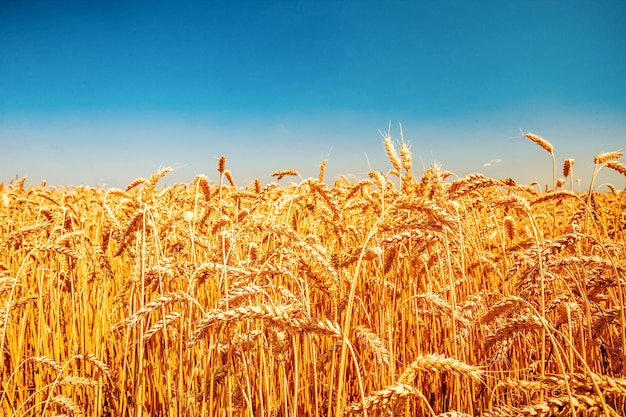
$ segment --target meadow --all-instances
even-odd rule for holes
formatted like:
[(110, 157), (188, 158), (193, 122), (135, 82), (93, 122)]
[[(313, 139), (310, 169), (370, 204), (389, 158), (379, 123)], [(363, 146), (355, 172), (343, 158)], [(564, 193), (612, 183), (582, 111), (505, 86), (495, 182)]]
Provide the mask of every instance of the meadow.
[(296, 170), (275, 171), (276, 182), (236, 187), (224, 157), (218, 163), (219, 182), (200, 175), (191, 183), (159, 187), (169, 168), (132, 182), (125, 188), (25, 186), (25, 179), (0, 184), (0, 416), (380, 416), (626, 416), (625, 206), (624, 190), (593, 191), (594, 180), (606, 169), (626, 174), (619, 152), (597, 154), (589, 192), (573, 192), (574, 162), (570, 158), (557, 167), (552, 145), (537, 135), (525, 135), (553, 157), (553, 182), (548, 190), (473, 173), (460, 179), (436, 164), (416, 175), (407, 143), (384, 139), (391, 170), (355, 182), (340, 177), (331, 186), (325, 182), (323, 162), (318, 178), (302, 179)]

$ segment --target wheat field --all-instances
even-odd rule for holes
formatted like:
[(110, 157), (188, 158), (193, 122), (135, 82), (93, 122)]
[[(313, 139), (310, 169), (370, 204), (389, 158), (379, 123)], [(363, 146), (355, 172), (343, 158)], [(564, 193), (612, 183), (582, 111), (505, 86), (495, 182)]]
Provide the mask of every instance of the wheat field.
[(593, 192), (593, 182), (604, 168), (626, 174), (619, 151), (597, 155), (589, 193), (573, 192), (574, 159), (565, 160), (559, 180), (552, 145), (537, 135), (525, 135), (552, 156), (553, 184), (549, 191), (475, 173), (459, 179), (435, 164), (420, 175), (414, 174), (408, 145), (384, 139), (390, 172), (371, 172), (367, 179), (352, 182), (342, 177), (330, 185), (324, 181), (324, 162), (318, 178), (302, 179), (296, 170), (276, 171), (274, 184), (237, 187), (223, 157), (218, 162), (218, 183), (200, 174), (192, 183), (158, 187), (169, 168), (132, 182), (126, 189), (26, 187), (24, 179), (0, 185), (0, 416), (385, 416), (626, 416), (626, 319), (624, 310), (626, 202), (623, 191)]

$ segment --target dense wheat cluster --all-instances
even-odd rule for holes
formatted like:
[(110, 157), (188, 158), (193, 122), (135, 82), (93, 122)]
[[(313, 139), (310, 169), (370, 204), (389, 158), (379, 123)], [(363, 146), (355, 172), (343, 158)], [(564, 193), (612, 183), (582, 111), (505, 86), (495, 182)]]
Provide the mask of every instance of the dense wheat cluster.
[[(223, 158), (219, 162), (216, 184), (200, 174), (191, 184), (157, 187), (167, 169), (131, 183), (126, 189), (24, 187), (24, 179), (0, 186), (0, 416), (309, 416), (376, 415), (429, 416), (622, 416), (626, 414), (626, 321), (624, 309), (626, 211), (623, 191), (575, 193), (570, 188), (574, 159), (564, 161), (564, 177), (548, 192), (475, 173), (460, 179), (434, 165), (420, 176), (412, 172), (410, 148), (402, 141), (399, 154), (389, 137), (384, 143), (392, 167), (388, 173), (371, 172), (369, 178), (355, 183), (340, 177), (332, 186), (324, 182), (324, 163), (318, 178), (302, 180), (296, 170), (277, 171), (274, 176), (290, 185), (252, 183), (248, 188), (237, 188)], [(604, 166), (625, 173), (620, 152), (596, 155), (594, 178)], [(529, 138), (554, 155), (546, 141), (533, 134)]]

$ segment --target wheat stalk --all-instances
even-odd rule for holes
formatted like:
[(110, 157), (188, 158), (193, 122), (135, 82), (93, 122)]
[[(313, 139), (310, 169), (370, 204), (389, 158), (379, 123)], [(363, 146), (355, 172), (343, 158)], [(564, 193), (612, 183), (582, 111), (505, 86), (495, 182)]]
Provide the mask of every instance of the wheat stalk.
[(552, 158), (553, 166), (553, 186), (552, 184), (553, 189), (556, 188), (556, 162), (554, 154), (554, 150), (553, 145), (546, 140), (539, 136), (531, 133), (526, 133), (522, 135), (538, 145), (550, 154)]

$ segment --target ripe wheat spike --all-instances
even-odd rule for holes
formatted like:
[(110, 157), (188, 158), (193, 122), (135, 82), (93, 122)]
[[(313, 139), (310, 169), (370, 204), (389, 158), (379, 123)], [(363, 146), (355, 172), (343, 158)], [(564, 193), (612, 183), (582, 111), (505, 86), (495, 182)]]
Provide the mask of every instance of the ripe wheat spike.
[(550, 153), (554, 153), (553, 152), (554, 149), (552, 144), (551, 144), (546, 140), (539, 136), (531, 133), (525, 133), (523, 136), (527, 138), (538, 145), (545, 150)]
[(622, 157), (623, 153), (619, 151), (615, 151), (611, 152), (602, 153), (595, 155), (595, 156), (593, 161), (595, 165), (599, 165), (605, 163), (614, 159), (618, 159)]

